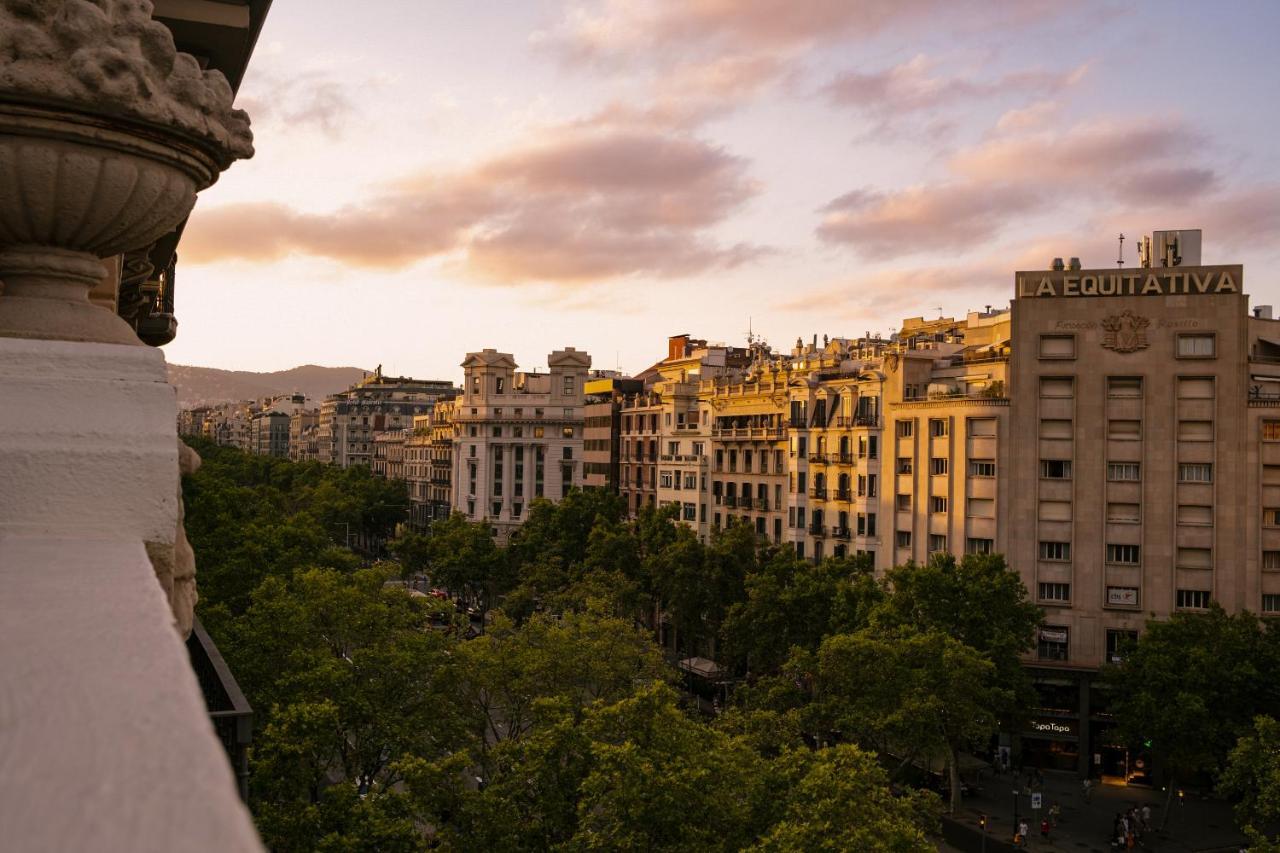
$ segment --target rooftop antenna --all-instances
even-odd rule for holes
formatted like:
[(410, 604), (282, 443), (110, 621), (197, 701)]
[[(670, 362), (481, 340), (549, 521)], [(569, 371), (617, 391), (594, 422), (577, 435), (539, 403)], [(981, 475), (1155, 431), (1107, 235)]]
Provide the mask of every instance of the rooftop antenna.
[(752, 322), (753, 318), (749, 315), (749, 324), (747, 338), (747, 342), (749, 346), (753, 343), (753, 326)]
[(1121, 232), (1118, 237), (1119, 245), (1119, 253), (1117, 261), (1118, 267), (1122, 268), (1124, 264), (1123, 253), (1123, 244), (1125, 240), (1125, 235)]

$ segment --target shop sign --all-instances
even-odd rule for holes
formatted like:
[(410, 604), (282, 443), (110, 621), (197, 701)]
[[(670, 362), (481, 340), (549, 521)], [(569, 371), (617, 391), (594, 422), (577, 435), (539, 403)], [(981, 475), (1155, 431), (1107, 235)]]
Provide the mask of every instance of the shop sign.
[(1131, 587), (1107, 587), (1108, 605), (1131, 606), (1136, 606), (1138, 603), (1138, 592), (1137, 588)]
[(1047, 642), (1064, 643), (1068, 642), (1068, 632), (1066, 628), (1058, 627), (1045, 627), (1040, 630), (1040, 639)]
[(1239, 294), (1242, 288), (1242, 267), (1238, 265), (1217, 266), (1028, 272), (1016, 273), (1017, 298), (1055, 298), (1110, 296), (1148, 296)]
[(1047, 737), (1075, 736), (1077, 732), (1077, 721), (1069, 719), (1040, 718), (1029, 721), (1028, 734)]

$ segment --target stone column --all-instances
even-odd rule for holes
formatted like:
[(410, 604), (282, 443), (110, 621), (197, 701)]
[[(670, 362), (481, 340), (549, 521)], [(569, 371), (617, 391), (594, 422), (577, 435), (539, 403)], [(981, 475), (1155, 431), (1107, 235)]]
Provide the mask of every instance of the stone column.
[(247, 115), (232, 107), (232, 90), (219, 72), (203, 72), (196, 58), (176, 52), (169, 29), (150, 19), (150, 2), (82, 3), (71, 0), (0, 0), (0, 31), (9, 47), (0, 78), (0, 502), (0, 707), (4, 708), (0, 747), (8, 771), (0, 776), (0, 825), (14, 849), (260, 850), (247, 813), (237, 798), (228, 760), (214, 734), (179, 631), (189, 631), (194, 598), (191, 555), (181, 531), (176, 397), (160, 351), (145, 346), (113, 310), (116, 256), (148, 246), (178, 228), (204, 189), (235, 159), (253, 154)]

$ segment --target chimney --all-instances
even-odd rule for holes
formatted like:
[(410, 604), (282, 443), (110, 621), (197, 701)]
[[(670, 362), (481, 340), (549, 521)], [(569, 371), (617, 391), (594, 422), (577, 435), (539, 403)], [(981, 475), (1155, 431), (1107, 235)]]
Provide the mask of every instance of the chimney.
[(677, 359), (685, 357), (690, 338), (689, 333), (683, 333), (669, 337), (669, 346), (668, 359)]
[(1051, 264), (1051, 270), (1056, 271), (1064, 271), (1064, 266), (1063, 259), (1060, 257), (1053, 257)]
[(1081, 263), (1079, 257), (1071, 257), (1069, 261), (1069, 269), (1073, 271), (1077, 271), (1081, 269)]
[(1273, 319), (1273, 310), (1271, 305), (1261, 305), (1253, 308), (1253, 314), (1255, 318), (1269, 320)]

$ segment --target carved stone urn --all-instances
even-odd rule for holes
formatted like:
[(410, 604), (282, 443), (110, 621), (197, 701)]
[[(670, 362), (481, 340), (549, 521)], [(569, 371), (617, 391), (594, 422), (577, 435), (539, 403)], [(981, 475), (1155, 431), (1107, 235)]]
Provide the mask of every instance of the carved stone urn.
[(133, 330), (114, 313), (89, 302), (88, 293), (105, 275), (100, 259), (147, 246), (172, 230), (189, 214), (199, 191), (211, 185), (233, 160), (253, 155), (247, 115), (232, 107), (232, 90), (220, 73), (202, 71), (194, 57), (176, 52), (169, 29), (152, 20), (148, 0), (0, 0), (0, 283), (0, 336), (139, 345)]

